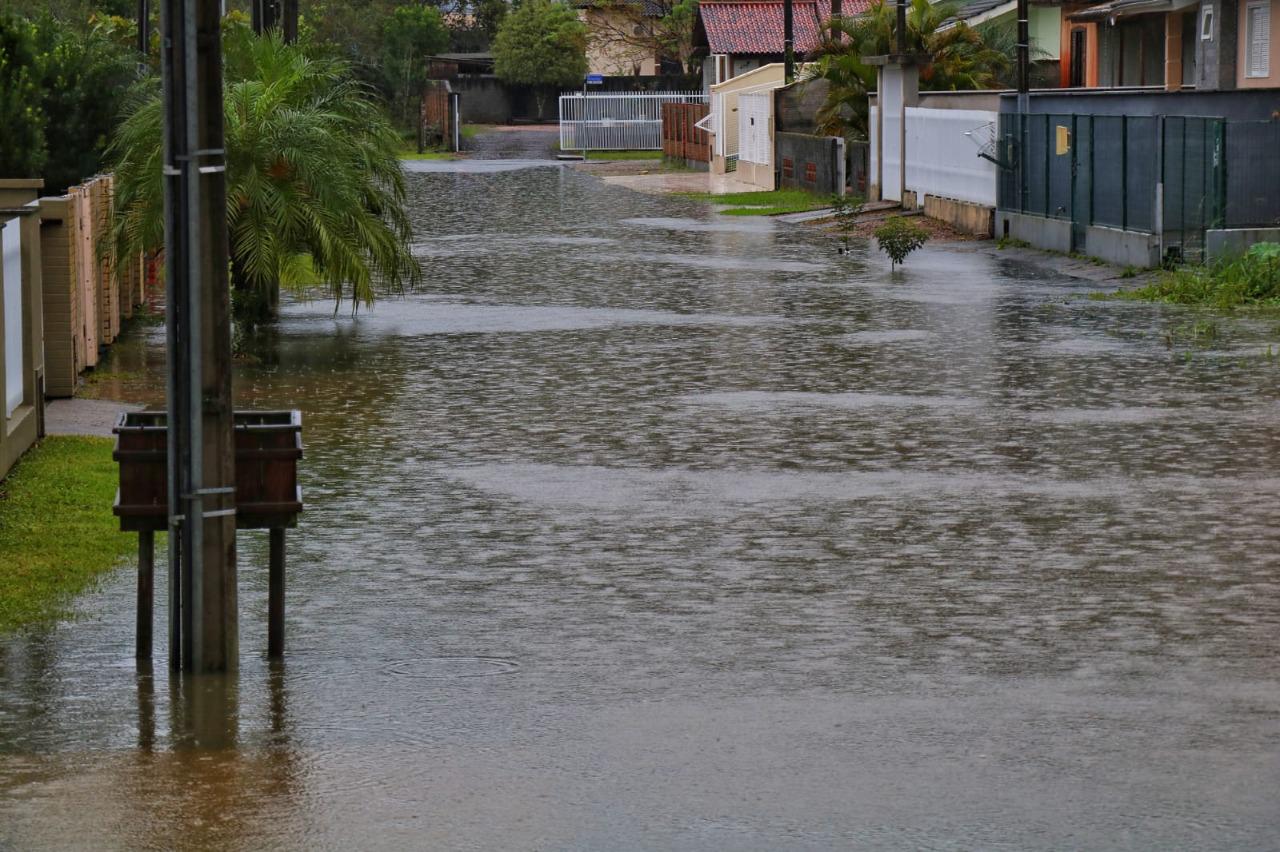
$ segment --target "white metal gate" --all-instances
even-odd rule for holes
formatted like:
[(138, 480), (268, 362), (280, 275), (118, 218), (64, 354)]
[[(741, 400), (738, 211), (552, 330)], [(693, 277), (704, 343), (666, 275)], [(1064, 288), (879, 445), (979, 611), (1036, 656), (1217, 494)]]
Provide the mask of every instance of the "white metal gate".
[(588, 150), (662, 150), (662, 105), (666, 103), (704, 103), (706, 97), (700, 92), (671, 92), (564, 94), (559, 97), (560, 146), (563, 151)]
[(739, 126), (738, 139), (740, 160), (768, 166), (772, 160), (769, 127), (771, 116), (772, 92), (746, 93), (739, 96), (739, 105), (738, 118)]

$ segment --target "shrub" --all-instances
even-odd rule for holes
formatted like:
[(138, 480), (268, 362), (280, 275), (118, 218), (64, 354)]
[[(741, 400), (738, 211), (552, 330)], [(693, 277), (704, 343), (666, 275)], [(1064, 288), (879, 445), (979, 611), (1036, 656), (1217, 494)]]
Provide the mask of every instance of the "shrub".
[(1207, 267), (1186, 267), (1165, 273), (1148, 286), (1117, 294), (1120, 298), (1190, 305), (1201, 305), (1225, 309), (1251, 305), (1280, 307), (1280, 243), (1260, 243), (1254, 245), (1243, 255), (1221, 260)]
[(901, 216), (891, 216), (873, 232), (879, 246), (891, 259), (891, 270), (903, 262), (910, 253), (924, 245), (928, 238), (928, 232), (922, 227)]
[(836, 227), (842, 238), (843, 250), (848, 251), (849, 238), (856, 224), (858, 215), (860, 211), (862, 198), (852, 195), (841, 196), (837, 195), (832, 197), (831, 204), (833, 210)]

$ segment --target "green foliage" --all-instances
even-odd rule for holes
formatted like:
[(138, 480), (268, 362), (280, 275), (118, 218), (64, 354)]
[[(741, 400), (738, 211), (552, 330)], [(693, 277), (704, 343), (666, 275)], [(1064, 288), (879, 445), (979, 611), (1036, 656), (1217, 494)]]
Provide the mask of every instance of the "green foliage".
[(687, 197), (728, 207), (721, 212), (725, 215), (748, 216), (776, 215), (820, 209), (828, 204), (828, 199), (797, 189), (781, 189), (769, 191), (755, 191), (723, 194), (699, 193), (681, 193)]
[(913, 0), (907, 13), (907, 44), (900, 49), (896, 44), (896, 6), (884, 0), (873, 0), (865, 14), (831, 20), (824, 29), (823, 42), (809, 79), (824, 79), (829, 83), (827, 100), (817, 114), (818, 132), (867, 138), (867, 95), (876, 88), (876, 69), (863, 63), (860, 57), (880, 55), (900, 50), (928, 56), (920, 71), (921, 90), (987, 89), (1000, 86), (1013, 58), (1001, 32), (975, 29), (962, 22), (942, 26), (957, 15), (961, 5), (947, 0), (934, 4), (924, 0)]
[(46, 122), (40, 103), (40, 75), (37, 60), (36, 29), (30, 22), (12, 15), (2, 15), (0, 19), (0, 178), (35, 178), (41, 175), (47, 156), (45, 137)]
[(503, 22), (494, 41), (495, 74), (506, 82), (534, 87), (537, 100), (539, 117), (543, 116), (545, 95), (548, 87), (577, 85), (581, 83), (587, 70), (586, 51), (586, 31), (575, 10), (566, 4), (549, 0), (524, 0)]
[[(304, 46), (284, 44), (278, 34), (260, 38), (238, 31), (229, 35), (224, 96), (227, 161), (227, 208), (233, 284), (241, 323), (249, 326), (271, 318), (280, 286), (304, 288), (315, 282), (324, 283), (338, 302), (349, 296), (354, 305), (373, 302), (377, 287), (396, 290), (420, 281), (421, 269), (409, 250), (410, 224), (404, 208), (405, 188), (397, 154), (400, 139), (371, 90), (354, 79), (346, 62), (310, 56)], [(163, 243), (162, 103), (155, 87), (123, 124), (113, 148), (117, 181), (116, 242), (122, 255), (157, 248)]]
[(38, 26), (43, 99), (42, 108), (48, 124), (48, 160), (43, 173), (47, 192), (58, 193), (101, 171), (105, 152), (122, 112), (126, 95), (136, 80), (136, 62), (132, 49), (122, 46), (119, 33), (124, 29), (127, 43), (133, 39), (133, 31), (118, 19), (100, 19), (85, 33), (55, 25), (51, 19), (43, 19)]
[(136, 79), (131, 49), (121, 45), (119, 19), (96, 18), (87, 29), (80, 29), (47, 14), (33, 21), (8, 15), (0, 19), (0, 175), (7, 177), (42, 177), (45, 181), (45, 191), (56, 194), (100, 171), (105, 148), (118, 119), (125, 94)]
[(1114, 293), (1114, 298), (1204, 306), (1227, 310), (1244, 307), (1280, 308), (1280, 243), (1258, 243), (1243, 255), (1222, 260), (1208, 267), (1188, 267), (1166, 272), (1150, 285), (1128, 291)]
[(59, 436), (46, 439), (24, 456), (0, 485), (0, 632), (64, 615), (70, 597), (88, 587), (101, 573), (117, 565), (133, 548), (133, 536), (121, 532), (110, 508), (118, 480), (111, 439)]
[(891, 270), (903, 262), (910, 253), (923, 246), (928, 239), (928, 231), (907, 218), (899, 216), (891, 216), (872, 232), (880, 248), (891, 260)]
[(393, 103), (398, 105), (402, 122), (407, 126), (411, 124), (422, 89), (428, 77), (428, 59), (446, 48), (449, 38), (442, 16), (438, 10), (430, 6), (401, 6), (394, 9), (384, 22), (382, 28), (382, 68)]

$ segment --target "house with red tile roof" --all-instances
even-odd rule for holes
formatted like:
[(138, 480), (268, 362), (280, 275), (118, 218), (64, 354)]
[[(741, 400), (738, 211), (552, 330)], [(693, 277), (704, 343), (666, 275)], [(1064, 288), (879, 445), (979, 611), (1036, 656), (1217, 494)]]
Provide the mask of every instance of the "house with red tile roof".
[[(707, 55), (703, 68), (704, 88), (784, 58), (783, 0), (701, 0), (693, 40)], [(799, 62), (819, 47), (821, 26), (832, 16), (831, 0), (793, 0), (794, 51)], [(841, 13), (849, 17), (867, 11), (871, 0), (844, 0)]]

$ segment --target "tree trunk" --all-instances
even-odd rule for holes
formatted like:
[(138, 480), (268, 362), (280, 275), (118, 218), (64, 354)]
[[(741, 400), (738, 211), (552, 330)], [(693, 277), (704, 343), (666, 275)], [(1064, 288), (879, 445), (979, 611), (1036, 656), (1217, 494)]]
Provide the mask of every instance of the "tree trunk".
[(258, 286), (250, 281), (241, 263), (233, 258), (231, 266), (233, 312), (236, 322), (244, 332), (251, 332), (258, 326), (276, 322), (279, 317), (279, 286), (277, 282), (267, 286)]

